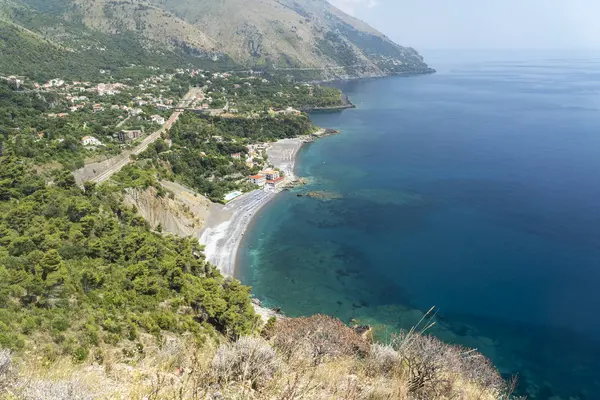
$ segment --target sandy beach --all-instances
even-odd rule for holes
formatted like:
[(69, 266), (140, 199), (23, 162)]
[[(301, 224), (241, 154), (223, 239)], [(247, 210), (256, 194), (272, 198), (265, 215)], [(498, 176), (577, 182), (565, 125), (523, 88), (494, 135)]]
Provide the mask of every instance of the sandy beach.
[[(233, 200), (226, 205), (216, 204), (211, 205), (206, 225), (200, 236), (199, 240), (205, 247), (205, 253), (207, 260), (218, 267), (222, 274), (232, 277), (235, 273), (235, 263), (238, 249), (247, 228), (258, 211), (278, 194), (277, 190), (261, 189), (243, 195)], [(283, 171), (287, 182), (293, 182), (296, 178), (294, 173), (296, 156), (306, 139), (300, 138), (286, 139), (275, 142), (267, 151), (270, 163)]]

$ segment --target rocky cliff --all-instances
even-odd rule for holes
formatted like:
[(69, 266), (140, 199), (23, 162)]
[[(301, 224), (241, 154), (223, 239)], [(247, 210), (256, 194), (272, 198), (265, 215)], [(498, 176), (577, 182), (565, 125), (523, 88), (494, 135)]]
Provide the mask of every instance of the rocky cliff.
[(152, 229), (159, 230), (181, 236), (197, 236), (203, 228), (207, 217), (210, 201), (204, 197), (174, 182), (162, 181), (162, 185), (166, 190), (166, 194), (160, 195), (154, 186), (144, 190), (136, 189), (128, 189), (125, 198), (125, 203), (136, 207), (138, 211), (150, 225)]

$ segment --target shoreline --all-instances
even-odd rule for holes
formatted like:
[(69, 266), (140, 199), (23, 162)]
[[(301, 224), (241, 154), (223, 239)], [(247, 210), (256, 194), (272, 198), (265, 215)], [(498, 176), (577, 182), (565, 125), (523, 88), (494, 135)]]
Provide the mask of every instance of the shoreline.
[[(217, 267), (224, 276), (235, 276), (237, 268), (238, 253), (243, 237), (259, 211), (272, 200), (276, 197), (280, 189), (271, 190), (263, 188), (245, 194), (224, 205), (216, 204), (211, 205), (206, 225), (199, 236), (199, 243), (205, 246), (204, 252), (207, 260)], [(297, 154), (307, 141), (306, 136), (290, 139), (281, 139), (271, 145), (267, 151), (270, 163), (285, 173), (285, 187), (296, 181), (295, 168)]]

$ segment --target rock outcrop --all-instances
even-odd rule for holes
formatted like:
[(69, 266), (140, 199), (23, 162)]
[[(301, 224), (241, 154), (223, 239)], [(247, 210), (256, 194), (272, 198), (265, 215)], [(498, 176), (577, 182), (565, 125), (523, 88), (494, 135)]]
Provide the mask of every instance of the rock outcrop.
[(162, 185), (166, 190), (166, 194), (160, 195), (158, 190), (154, 186), (144, 190), (136, 189), (128, 189), (125, 198), (125, 203), (136, 207), (138, 211), (150, 225), (152, 229), (183, 236), (198, 236), (205, 223), (211, 202), (204, 197), (183, 186), (173, 182), (163, 181)]

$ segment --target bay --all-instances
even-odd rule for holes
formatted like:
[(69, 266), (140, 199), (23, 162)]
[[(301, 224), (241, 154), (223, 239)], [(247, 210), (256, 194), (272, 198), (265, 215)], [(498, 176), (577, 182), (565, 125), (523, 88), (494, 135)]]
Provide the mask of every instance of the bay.
[[(520, 374), (519, 392), (535, 399), (600, 399), (600, 261), (600, 58), (593, 54), (433, 53), (428, 59), (439, 72), (434, 75), (389, 78), (350, 82), (339, 85), (358, 109), (311, 116), (318, 126), (340, 129), (342, 133), (305, 146), (298, 155), (297, 175), (312, 178), (308, 187), (282, 194), (260, 212), (244, 240), (238, 259), (238, 276), (259, 299), (291, 316), (323, 313), (375, 326), (379, 339), (386, 340), (399, 329), (411, 328), (432, 305), (438, 307), (437, 323), (431, 333), (453, 343), (475, 347), (491, 358), (505, 376)], [(297, 197), (297, 193), (320, 192), (323, 198)]]

